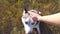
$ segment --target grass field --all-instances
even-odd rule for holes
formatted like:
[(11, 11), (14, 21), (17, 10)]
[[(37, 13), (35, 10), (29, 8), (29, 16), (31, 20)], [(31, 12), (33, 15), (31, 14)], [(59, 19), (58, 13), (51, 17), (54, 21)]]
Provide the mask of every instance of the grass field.
[[(24, 6), (28, 8), (28, 10), (33, 9), (37, 10), (42, 12), (43, 15), (48, 15), (60, 12), (60, 0), (0, 0), (0, 34), (24, 34), (24, 30), (23, 25), (21, 21), (22, 11), (23, 13)], [(46, 24), (49, 29), (54, 33), (52, 34), (60, 34), (60, 29), (57, 27), (53, 25)], [(35, 31), (34, 33), (36, 33)], [(48, 31), (48, 30), (47, 29), (47, 31)]]

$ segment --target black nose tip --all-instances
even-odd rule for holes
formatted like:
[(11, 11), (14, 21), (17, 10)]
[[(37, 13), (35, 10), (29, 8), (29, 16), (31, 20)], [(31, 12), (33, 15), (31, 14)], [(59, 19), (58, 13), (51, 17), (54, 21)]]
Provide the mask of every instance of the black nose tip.
[(27, 24), (28, 24), (28, 22), (24, 22)]

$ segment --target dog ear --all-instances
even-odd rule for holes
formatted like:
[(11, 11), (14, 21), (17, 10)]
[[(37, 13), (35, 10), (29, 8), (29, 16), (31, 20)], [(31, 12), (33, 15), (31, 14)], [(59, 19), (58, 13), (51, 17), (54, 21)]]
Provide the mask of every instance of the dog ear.
[(28, 10), (25, 8), (24, 7), (25, 13), (28, 13)]
[(42, 16), (42, 12), (38, 11), (38, 14)]
[(39, 14), (41, 14), (40, 10), (38, 13)]

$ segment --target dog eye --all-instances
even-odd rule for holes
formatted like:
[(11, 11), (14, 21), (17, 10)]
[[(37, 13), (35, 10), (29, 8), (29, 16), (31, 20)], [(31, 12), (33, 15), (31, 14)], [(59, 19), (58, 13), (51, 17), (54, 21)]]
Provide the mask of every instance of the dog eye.
[(28, 24), (28, 22), (24, 22), (27, 24)]

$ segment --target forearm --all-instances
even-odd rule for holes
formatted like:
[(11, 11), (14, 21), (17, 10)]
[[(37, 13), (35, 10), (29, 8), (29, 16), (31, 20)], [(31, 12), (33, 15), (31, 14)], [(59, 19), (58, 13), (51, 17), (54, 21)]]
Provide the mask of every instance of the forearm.
[(42, 16), (41, 21), (44, 21), (46, 23), (56, 25), (60, 25), (60, 13), (55, 14), (46, 16)]

